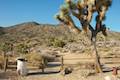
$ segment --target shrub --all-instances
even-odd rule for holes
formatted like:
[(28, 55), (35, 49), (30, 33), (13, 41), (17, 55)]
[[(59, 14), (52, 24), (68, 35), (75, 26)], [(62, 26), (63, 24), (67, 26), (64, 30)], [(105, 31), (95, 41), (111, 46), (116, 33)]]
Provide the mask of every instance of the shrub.
[(30, 54), (26, 54), (26, 58), (28, 61), (28, 63), (29, 61), (31, 66), (35, 66), (39, 67), (40, 66), (42, 62), (42, 58), (40, 54), (34, 53), (28, 53)]
[(49, 46), (58, 47), (64, 47), (66, 43), (62, 40), (55, 38), (50, 38), (49, 41)]
[(64, 47), (65, 46), (65, 42), (61, 41), (63, 40), (55, 39), (53, 43), (52, 43), (54, 47)]
[(28, 45), (24, 43), (21, 43), (16, 46), (16, 50), (18, 53), (19, 54), (25, 54), (29, 53), (29, 46)]

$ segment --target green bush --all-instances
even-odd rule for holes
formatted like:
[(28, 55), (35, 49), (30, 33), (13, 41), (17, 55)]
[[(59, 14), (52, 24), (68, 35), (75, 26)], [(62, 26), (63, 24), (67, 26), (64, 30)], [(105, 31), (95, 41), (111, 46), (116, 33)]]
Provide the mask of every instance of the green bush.
[(29, 53), (29, 46), (27, 44), (21, 43), (16, 46), (16, 50), (18, 53), (19, 54), (25, 54)]
[(49, 46), (58, 47), (64, 47), (66, 43), (62, 40), (55, 38), (50, 38), (49, 41)]

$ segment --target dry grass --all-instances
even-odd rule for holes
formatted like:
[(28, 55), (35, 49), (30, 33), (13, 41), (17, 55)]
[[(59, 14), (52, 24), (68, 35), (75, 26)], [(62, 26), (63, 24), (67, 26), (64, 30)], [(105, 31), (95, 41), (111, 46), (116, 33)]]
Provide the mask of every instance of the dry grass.
[(39, 67), (41, 64), (42, 58), (40, 54), (34, 53), (28, 53), (30, 54), (26, 54), (25, 56), (28, 61), (28, 63), (31, 63), (28, 65), (32, 66), (36, 66)]

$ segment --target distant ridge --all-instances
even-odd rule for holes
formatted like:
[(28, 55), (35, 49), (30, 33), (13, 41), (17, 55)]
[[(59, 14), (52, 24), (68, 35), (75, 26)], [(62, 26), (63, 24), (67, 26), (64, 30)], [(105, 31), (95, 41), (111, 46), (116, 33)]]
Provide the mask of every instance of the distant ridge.
[[(17, 41), (21, 42), (24, 39), (28, 40), (28, 41), (33, 39), (37, 39), (40, 43), (41, 41), (41, 45), (43, 43), (49, 42), (48, 38), (49, 39), (54, 38), (58, 38), (62, 39), (62, 38), (66, 41), (64, 42), (71, 40), (77, 39), (81, 38), (79, 39), (86, 37), (82, 34), (76, 34), (80, 36), (78, 37), (71, 32), (67, 26), (60, 24), (52, 25), (54, 24), (41, 24), (33, 21), (31, 22), (26, 22), (22, 23), (7, 27), (0, 27), (0, 37), (2, 36), (2, 38), (0, 38), (0, 41), (2, 40), (3, 41), (7, 40), (10, 41), (14, 41), (18, 42)], [(120, 33), (118, 32), (108, 31), (108, 36), (110, 41), (111, 38), (112, 40), (115, 39), (120, 40), (120, 36), (119, 38)], [(46, 42), (45, 41), (46, 39)]]
[(5, 28), (0, 26), (0, 35), (5, 34)]
[(51, 27), (55, 26), (53, 27), (57, 26), (61, 26), (61, 24), (43, 24), (33, 21), (31, 22), (25, 22), (14, 25), (6, 27), (8, 28), (12, 27), (16, 27), (29, 26), (53, 26)]
[(0, 29), (4, 27), (0, 26)]
[(21, 26), (32, 25), (32, 26), (41, 25), (39, 23), (32, 21), (34, 22), (26, 22), (18, 24), (12, 26), (8, 26), (11, 27)]

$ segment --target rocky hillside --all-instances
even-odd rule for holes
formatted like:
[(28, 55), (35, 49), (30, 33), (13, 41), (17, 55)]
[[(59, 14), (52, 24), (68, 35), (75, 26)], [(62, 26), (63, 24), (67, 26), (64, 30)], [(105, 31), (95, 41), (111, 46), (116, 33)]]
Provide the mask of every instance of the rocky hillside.
[(57, 36), (59, 36), (67, 33), (68, 32), (67, 28), (63, 27), (60, 25), (55, 25), (43, 24), (39, 24), (35, 22), (26, 22), (28, 23), (24, 23), (8, 27), (3, 29), (1, 26), (0, 30), (3, 31), (4, 29), (4, 34), (0, 36), (5, 36), (10, 37), (10, 39), (18, 37), (17, 38), (17, 39), (19, 38), (23, 39), (28, 38), (31, 38), (29, 39), (37, 37), (41, 38), (45, 36), (46, 35), (50, 36), (48, 37), (54, 36), (52, 37)]
[[(85, 51), (89, 51), (89, 47), (91, 46), (90, 37), (91, 36), (86, 36), (84, 33), (76, 34), (71, 33), (67, 27), (63, 25), (58, 25), (44, 24), (40, 24), (36, 22), (25, 22), (27, 23), (23, 23), (8, 27), (0, 27), (0, 43), (7, 42), (9, 42), (15, 45), (23, 43), (22, 44), (28, 45), (31, 48), (39, 47), (42, 46), (58, 48), (64, 49), (66, 51), (70, 50), (71, 51), (80, 53), (84, 53)], [(98, 47), (107, 47), (120, 46), (120, 33), (116, 32), (114, 32), (108, 31), (108, 37), (105, 38), (101, 33), (98, 36), (98, 43), (97, 41)]]

